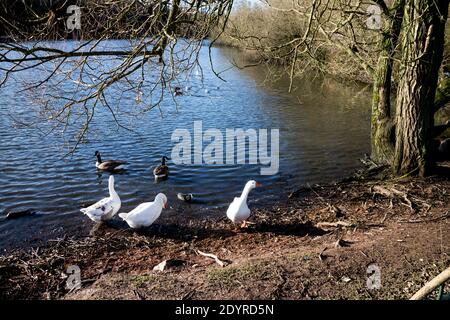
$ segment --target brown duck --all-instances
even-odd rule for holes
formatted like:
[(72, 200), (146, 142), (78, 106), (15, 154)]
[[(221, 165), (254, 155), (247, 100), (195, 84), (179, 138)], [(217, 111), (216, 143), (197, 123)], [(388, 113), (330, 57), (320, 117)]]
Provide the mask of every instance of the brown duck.
[(167, 165), (166, 164), (166, 160), (169, 160), (169, 158), (165, 156), (163, 156), (161, 160), (161, 165), (158, 166), (154, 168), (153, 173), (156, 179), (166, 178), (167, 177), (169, 173), (169, 169)]

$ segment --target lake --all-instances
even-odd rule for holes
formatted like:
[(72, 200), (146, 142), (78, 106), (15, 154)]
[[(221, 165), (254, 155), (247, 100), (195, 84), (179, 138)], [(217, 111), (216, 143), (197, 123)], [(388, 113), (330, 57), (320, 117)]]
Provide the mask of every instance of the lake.
[[(276, 81), (267, 81), (268, 72), (263, 66), (243, 69), (232, 68), (231, 60), (241, 58), (241, 53), (233, 49), (217, 47), (212, 49), (214, 65), (226, 82), (216, 77), (210, 67), (207, 47), (203, 47), (198, 58), (203, 69), (194, 70), (179, 83), (184, 93), (174, 99), (167, 94), (161, 104), (161, 111), (157, 109), (138, 115), (126, 110), (135, 110), (140, 101), (131, 93), (123, 94), (114, 101), (118, 114), (132, 131), (117, 128), (111, 115), (105, 111), (99, 110), (88, 136), (72, 155), (67, 156), (67, 144), (59, 131), (50, 133), (30, 127), (17, 126), (11, 117), (32, 119), (35, 99), (25, 92), (16, 92), (20, 85), (13, 83), (1, 89), (0, 114), (0, 248), (34, 245), (42, 240), (66, 234), (87, 233), (94, 223), (78, 211), (81, 205), (95, 202), (108, 194), (107, 185), (109, 174), (96, 172), (94, 152), (99, 149), (104, 159), (123, 159), (131, 163), (127, 171), (116, 175), (116, 189), (122, 200), (121, 212), (128, 211), (143, 202), (152, 201), (158, 192), (165, 192), (172, 208), (162, 214), (183, 215), (190, 219), (210, 214), (212, 207), (214, 214), (225, 214), (227, 204), (240, 193), (246, 181), (252, 179), (262, 182), (265, 187), (252, 191), (249, 204), (266, 203), (285, 197), (291, 191), (302, 185), (335, 181), (348, 175), (361, 166), (359, 158), (370, 151), (370, 93), (360, 85), (321, 78), (305, 78), (295, 81), (293, 93), (288, 93), (288, 80), (284, 76)], [(169, 161), (170, 175), (167, 180), (156, 183), (151, 172), (163, 155), (170, 156), (174, 144), (170, 138), (175, 129), (186, 129), (193, 133), (194, 121), (202, 120), (203, 130), (215, 128), (225, 132), (226, 128), (259, 129), (280, 129), (280, 166), (276, 175), (260, 175), (261, 165), (248, 164), (244, 165), (177, 165)], [(3, 213), (9, 210), (28, 210), (36, 210), (38, 215), (14, 220), (7, 220)], [(187, 204), (176, 199), (177, 192), (193, 193), (197, 203)], [(39, 78), (38, 71), (29, 71), (26, 76)], [(111, 46), (119, 45), (121, 41), (110, 41)]]

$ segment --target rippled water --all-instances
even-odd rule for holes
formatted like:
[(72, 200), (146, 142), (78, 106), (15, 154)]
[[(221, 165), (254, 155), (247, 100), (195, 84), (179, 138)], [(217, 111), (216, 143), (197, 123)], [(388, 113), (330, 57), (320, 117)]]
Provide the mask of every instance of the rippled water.
[[(176, 97), (178, 111), (169, 96), (162, 102), (162, 115), (155, 109), (140, 117), (132, 117), (125, 112), (119, 113), (127, 123), (133, 126), (134, 132), (116, 129), (112, 117), (101, 113), (95, 120), (91, 134), (72, 156), (66, 158), (62, 138), (56, 133), (45, 135), (32, 128), (16, 128), (9, 115), (29, 117), (28, 111), (33, 102), (23, 93), (15, 93), (15, 85), (1, 89), (0, 115), (0, 215), (7, 210), (37, 210), (39, 215), (16, 220), (7, 220), (0, 216), (0, 247), (32, 244), (39, 240), (66, 233), (86, 232), (93, 224), (78, 211), (82, 203), (91, 203), (107, 195), (108, 174), (97, 174), (95, 167), (94, 151), (100, 150), (104, 159), (124, 159), (131, 163), (127, 171), (116, 176), (116, 188), (122, 200), (122, 211), (130, 210), (141, 202), (152, 200), (157, 192), (166, 192), (173, 207), (166, 215), (182, 213), (190, 217), (208, 214), (208, 208), (224, 206), (239, 194), (247, 179), (258, 179), (265, 187), (251, 193), (251, 202), (278, 197), (300, 185), (308, 183), (327, 182), (344, 177), (359, 167), (359, 158), (369, 150), (369, 104), (367, 91), (355, 85), (344, 85), (332, 80), (298, 80), (292, 94), (287, 93), (288, 82), (283, 78), (274, 83), (265, 82), (267, 74), (264, 68), (230, 69), (222, 74), (226, 83), (217, 78), (209, 67), (208, 53), (205, 47), (200, 56), (204, 75), (203, 79), (195, 72), (182, 84), (184, 95)], [(260, 176), (260, 165), (175, 165), (169, 161), (170, 177), (166, 181), (155, 183), (151, 171), (162, 155), (170, 155), (172, 147), (171, 134), (177, 128), (192, 130), (194, 120), (203, 120), (203, 129), (216, 128), (225, 132), (226, 128), (280, 129), (280, 170), (276, 176)], [(214, 48), (212, 54), (216, 69), (225, 70), (230, 67), (231, 58), (239, 57), (239, 53), (230, 49)], [(200, 203), (189, 205), (176, 200), (176, 192), (192, 192)], [(122, 111), (135, 106), (136, 100), (130, 95), (118, 101)]]

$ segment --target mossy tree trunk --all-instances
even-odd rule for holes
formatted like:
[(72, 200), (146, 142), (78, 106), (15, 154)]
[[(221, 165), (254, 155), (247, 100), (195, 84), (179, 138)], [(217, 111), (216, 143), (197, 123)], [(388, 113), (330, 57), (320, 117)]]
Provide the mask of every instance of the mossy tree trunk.
[(444, 79), (439, 83), (436, 93), (435, 102), (435, 112), (439, 111), (439, 109), (443, 107), (448, 103), (450, 102), (450, 77), (447, 76), (449, 75), (444, 75)]
[(405, 6), (403, 25), (402, 55), (400, 68), (399, 81), (396, 103), (395, 151), (393, 169), (398, 174), (419, 173), (426, 176), (434, 164), (431, 156), (432, 140), (432, 131), (434, 124), (434, 103), (438, 79), (438, 75), (443, 56), (445, 25), (448, 13), (449, 0), (407, 0)]
[(388, 22), (382, 32), (379, 46), (380, 53), (374, 77), (374, 84), (372, 98), (371, 127), (372, 132), (371, 136), (372, 152), (372, 159), (381, 164), (392, 163), (394, 152), (394, 130), (393, 122), (391, 118), (391, 100), (392, 76), (395, 51), (401, 31), (405, 0), (395, 0), (387, 15)]

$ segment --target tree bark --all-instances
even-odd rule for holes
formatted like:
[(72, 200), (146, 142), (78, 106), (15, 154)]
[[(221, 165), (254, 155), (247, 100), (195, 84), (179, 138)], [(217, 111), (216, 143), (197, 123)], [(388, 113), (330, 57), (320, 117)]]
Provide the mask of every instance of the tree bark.
[(382, 37), (379, 44), (380, 52), (375, 75), (372, 98), (371, 127), (372, 132), (371, 136), (372, 152), (372, 159), (376, 162), (381, 164), (392, 163), (394, 152), (394, 135), (393, 122), (391, 118), (391, 98), (392, 76), (395, 50), (401, 30), (405, 0), (395, 0), (391, 8), (388, 12), (388, 24), (387, 29), (382, 31)]
[(404, 28), (402, 50), (403, 50), (400, 69), (400, 79), (396, 102), (396, 118), (394, 168), (395, 173), (400, 174), (420, 173), (420, 175), (427, 175), (433, 166), (432, 153), (432, 129), (434, 125), (434, 104), (439, 70), (443, 56), (445, 25), (448, 13), (449, 0), (406, 0), (403, 24)]

